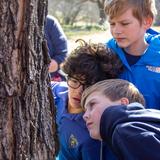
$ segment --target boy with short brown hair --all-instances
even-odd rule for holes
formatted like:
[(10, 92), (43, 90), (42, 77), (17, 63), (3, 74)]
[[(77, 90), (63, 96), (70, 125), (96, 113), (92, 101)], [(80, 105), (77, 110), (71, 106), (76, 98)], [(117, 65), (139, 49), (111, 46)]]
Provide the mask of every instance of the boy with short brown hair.
[(140, 91), (143, 95), (145, 99), (146, 103), (146, 107), (151, 108), (160, 109), (160, 90), (156, 88), (160, 88), (160, 34), (150, 28), (153, 22), (154, 18), (154, 14), (156, 13), (155, 4), (155, 0), (106, 0), (104, 9), (108, 19), (110, 25), (110, 29), (113, 39), (109, 40), (106, 45), (117, 53), (125, 67), (124, 71), (119, 77), (119, 78), (127, 80), (133, 83)]
[(101, 140), (107, 143), (108, 145), (116, 155), (118, 159), (123, 160), (152, 160), (150, 159), (159, 160), (160, 158), (159, 152), (160, 144), (160, 111), (152, 109), (144, 109), (144, 100), (142, 95), (134, 85), (129, 82), (125, 80), (119, 79), (109, 79), (107, 80), (101, 81), (88, 88), (84, 91), (82, 95), (81, 104), (85, 109), (85, 113), (83, 117), (86, 122), (86, 125), (92, 138)]

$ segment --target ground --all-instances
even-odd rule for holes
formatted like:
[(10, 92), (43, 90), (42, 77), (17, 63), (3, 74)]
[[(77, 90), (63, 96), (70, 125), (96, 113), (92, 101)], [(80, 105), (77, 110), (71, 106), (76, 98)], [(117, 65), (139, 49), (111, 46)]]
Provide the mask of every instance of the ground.
[[(86, 35), (80, 36), (79, 35), (74, 37), (75, 38), (69, 39), (69, 54), (71, 51), (72, 50), (78, 45), (74, 42), (78, 39), (83, 39), (88, 42), (91, 40), (91, 42), (96, 42), (94, 43), (102, 42), (102, 43), (106, 41), (110, 38), (111, 38), (111, 35), (109, 29), (107, 31), (103, 31), (93, 34)], [(153, 28), (158, 31), (160, 32), (160, 27), (156, 27), (154, 26)]]
[(82, 39), (86, 41), (87, 42), (91, 41), (92, 42), (96, 43), (100, 42), (103, 43), (108, 39), (111, 37), (111, 36), (108, 30), (107, 31), (103, 31), (93, 34), (86, 35), (80, 36), (75, 36), (74, 38), (70, 39), (69, 40), (69, 54), (75, 47), (76, 49), (77, 43), (74, 42), (78, 39)]

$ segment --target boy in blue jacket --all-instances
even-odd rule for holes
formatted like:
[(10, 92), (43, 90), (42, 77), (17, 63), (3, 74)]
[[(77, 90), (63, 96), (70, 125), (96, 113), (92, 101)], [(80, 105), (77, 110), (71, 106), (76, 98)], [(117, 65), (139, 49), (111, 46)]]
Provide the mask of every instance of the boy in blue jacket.
[(160, 109), (160, 88), (160, 71), (160, 35), (158, 32), (154, 31), (150, 28), (153, 22), (154, 16), (156, 12), (154, 4), (154, 0), (106, 0), (104, 9), (109, 21), (111, 34), (112, 34), (113, 38), (107, 42), (107, 46), (116, 52), (124, 65), (125, 68), (123, 73), (118, 77), (127, 80), (133, 83), (140, 91), (143, 95), (146, 101), (146, 107), (151, 108)]
[(101, 140), (107, 143), (108, 145), (116, 155), (118, 159), (123, 160), (160, 160), (159, 148), (160, 150), (160, 111), (153, 109), (144, 109), (144, 99), (142, 95), (135, 86), (131, 83), (125, 80), (119, 79), (110, 79), (108, 80), (101, 81), (86, 89), (83, 93), (81, 101), (81, 106), (85, 107), (85, 113), (83, 117), (86, 122), (86, 125), (92, 138)]
[[(58, 134), (60, 143), (59, 160), (99, 160), (101, 155), (101, 145), (100, 141), (95, 140), (90, 137), (83, 118), (83, 110), (80, 104), (81, 96), (84, 89), (85, 88), (101, 80), (113, 78), (117, 78), (118, 74), (122, 71), (122, 64), (116, 54), (113, 54), (110, 49), (106, 48), (104, 44), (88, 44), (82, 41), (82, 45), (80, 45), (71, 53), (67, 57), (63, 64), (62, 69), (67, 76), (67, 82), (51, 82), (52, 90), (54, 96), (55, 104), (57, 111), (56, 117), (58, 129)], [(105, 159), (114, 160), (115, 158), (113, 154), (107, 147), (107, 144), (102, 147), (104, 148), (103, 155)]]

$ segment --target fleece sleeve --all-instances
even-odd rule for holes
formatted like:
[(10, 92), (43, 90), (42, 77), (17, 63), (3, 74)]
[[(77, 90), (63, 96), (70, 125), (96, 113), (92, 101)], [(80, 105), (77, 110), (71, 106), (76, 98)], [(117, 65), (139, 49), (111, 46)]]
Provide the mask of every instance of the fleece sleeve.
[(119, 159), (128, 160), (128, 159), (133, 160), (143, 160), (141, 159), (149, 160), (153, 159), (155, 160), (159, 160), (160, 158), (159, 149), (160, 151), (160, 111), (152, 110), (147, 110), (137, 107), (117, 106), (112, 107), (114, 108), (110, 107), (111, 108), (105, 110), (101, 118), (100, 129), (100, 133), (103, 140), (108, 143), (115, 153)]
[(45, 27), (45, 35), (46, 37), (49, 50), (49, 53), (51, 58), (56, 60), (58, 63), (59, 64), (64, 61), (65, 58), (67, 54), (68, 50), (68, 44), (67, 39), (63, 30), (61, 26), (57, 20), (52, 17), (47, 17), (47, 21)]

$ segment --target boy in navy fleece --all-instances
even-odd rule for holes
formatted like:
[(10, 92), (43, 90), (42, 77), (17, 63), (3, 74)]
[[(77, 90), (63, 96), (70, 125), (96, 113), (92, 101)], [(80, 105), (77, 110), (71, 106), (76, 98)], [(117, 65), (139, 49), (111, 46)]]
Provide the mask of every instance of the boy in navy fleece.
[(101, 140), (107, 143), (116, 155), (118, 159), (125, 160), (160, 160), (159, 148), (160, 150), (160, 111), (152, 109), (144, 109), (144, 99), (142, 95), (134, 85), (129, 82), (125, 80), (114, 79), (107, 80), (101, 81), (86, 89), (83, 93), (81, 101), (81, 106), (85, 107), (85, 113), (83, 117), (86, 122), (86, 125), (92, 138)]
[(46, 39), (50, 57), (51, 57), (51, 61), (49, 67), (49, 71), (51, 76), (51, 80), (58, 81), (64, 80), (64, 78), (59, 72), (60, 64), (65, 60), (68, 50), (68, 43), (67, 38), (60, 24), (56, 18), (50, 15), (47, 15), (44, 28), (45, 36)]

